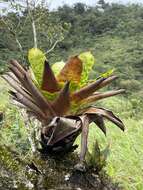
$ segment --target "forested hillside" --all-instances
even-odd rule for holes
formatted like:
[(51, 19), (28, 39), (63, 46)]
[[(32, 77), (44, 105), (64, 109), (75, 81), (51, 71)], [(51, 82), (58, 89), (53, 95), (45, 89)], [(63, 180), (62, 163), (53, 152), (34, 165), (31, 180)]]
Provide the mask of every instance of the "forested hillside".
[[(129, 93), (129, 91), (142, 93), (142, 85), (143, 59), (142, 55), (143, 45), (143, 7), (136, 5), (131, 5), (127, 6), (115, 4), (109, 5), (105, 4), (102, 9), (98, 7), (89, 7), (80, 3), (76, 3), (73, 7), (69, 7), (66, 5), (53, 12), (49, 12), (48, 10), (41, 10), (37, 8), (37, 15), (40, 11), (44, 11), (44, 25), (38, 25), (37, 34), (38, 32), (38, 47), (45, 51), (49, 48), (49, 45), (45, 39), (44, 33), (45, 25), (49, 27), (62, 25), (66, 32), (64, 35), (64, 40), (57, 44), (56, 48), (48, 56), (51, 64), (55, 62), (63, 60), (66, 61), (67, 56), (77, 54), (83, 51), (90, 50), (95, 55), (96, 63), (94, 67), (94, 71), (90, 76), (94, 78), (98, 76), (98, 72), (105, 72), (110, 69), (114, 68), (121, 77), (120, 86), (126, 88)], [(0, 65), (6, 66), (7, 59), (14, 58), (19, 58), (21, 55), (14, 38), (5, 25), (1, 21), (0, 32)], [(21, 17), (21, 25), (24, 25), (22, 29), (17, 27), (17, 34), (23, 48), (25, 56), (26, 56), (28, 49), (33, 46), (31, 25), (29, 21), (25, 23), (24, 13)], [(18, 21), (18, 17), (13, 13), (9, 13), (8, 17), (12, 20), (14, 27)], [(59, 28), (55, 28), (58, 32)], [(52, 32), (51, 28), (49, 32)]]

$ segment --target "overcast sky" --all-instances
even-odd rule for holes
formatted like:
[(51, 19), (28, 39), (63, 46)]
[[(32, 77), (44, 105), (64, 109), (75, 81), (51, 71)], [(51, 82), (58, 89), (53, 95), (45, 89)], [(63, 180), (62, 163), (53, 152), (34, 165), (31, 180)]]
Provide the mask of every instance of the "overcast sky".
[[(48, 8), (52, 9), (56, 9), (58, 7), (64, 5), (62, 4), (72, 5), (78, 2), (81, 2), (91, 6), (95, 6), (98, 1), (99, 0), (48, 0), (46, 1), (51, 3), (49, 5), (51, 6)], [(143, 0), (105, 0), (105, 2), (111, 3), (115, 3), (130, 4), (134, 3), (137, 4), (135, 3), (143, 4)], [(0, 9), (6, 7), (4, 8), (8, 8), (8, 3), (2, 3), (3, 0), (0, 0)], [(16, 0), (19, 1), (20, 3), (20, 0)]]
[[(51, 6), (49, 7), (54, 8), (55, 8), (64, 4), (71, 5), (77, 2), (81, 2), (86, 4), (88, 5), (92, 5), (94, 6), (98, 0), (52, 0)], [(129, 4), (134, 3), (143, 3), (143, 0), (105, 0), (105, 2), (112, 3), (119, 3), (126, 4), (131, 3)]]

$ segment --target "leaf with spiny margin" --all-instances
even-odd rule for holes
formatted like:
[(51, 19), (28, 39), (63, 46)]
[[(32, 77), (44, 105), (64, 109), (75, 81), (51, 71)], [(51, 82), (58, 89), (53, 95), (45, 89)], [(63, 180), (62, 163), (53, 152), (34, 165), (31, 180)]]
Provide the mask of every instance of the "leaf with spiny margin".
[(40, 49), (36, 48), (33, 48), (29, 50), (28, 53), (28, 59), (31, 67), (35, 76), (37, 81), (38, 81), (38, 82), (41, 87), (43, 73), (44, 67), (44, 63), (46, 59), (45, 55)]
[(83, 69), (80, 82), (80, 86), (81, 86), (85, 85), (88, 81), (89, 74), (95, 62), (95, 58), (94, 57), (90, 51), (82, 53), (77, 57), (82, 61), (83, 65)]

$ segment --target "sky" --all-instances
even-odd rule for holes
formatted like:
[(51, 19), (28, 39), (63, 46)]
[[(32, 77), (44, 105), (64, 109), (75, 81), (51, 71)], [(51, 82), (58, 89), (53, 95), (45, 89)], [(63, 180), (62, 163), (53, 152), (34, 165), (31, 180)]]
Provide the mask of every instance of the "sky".
[[(58, 6), (62, 6), (63, 4), (72, 5), (76, 3), (76, 2), (80, 2), (84, 3), (88, 5), (94, 6), (97, 2), (99, 0), (69, 0), (71, 1), (67, 0), (52, 0), (50, 7), (53, 9), (53, 8), (57, 8)], [(143, 5), (143, 0), (105, 0), (105, 2), (112, 3), (119, 3), (126, 4), (131, 3), (129, 4), (134, 3), (142, 3)]]
[[(95, 6), (98, 1), (99, 0), (47, 0), (47, 2), (51, 2), (49, 4), (50, 6), (48, 7), (52, 10), (57, 8), (58, 7), (64, 5), (62, 4), (72, 5), (78, 2), (81, 2), (91, 6)], [(106, 3), (119, 3), (126, 4), (137, 3), (141, 4), (142, 3), (143, 5), (143, 0), (105, 0)], [(5, 8), (3, 7), (8, 8), (8, 3), (3, 3), (3, 0), (0, 0), (0, 9)], [(23, 1), (25, 0), (21, 0)]]

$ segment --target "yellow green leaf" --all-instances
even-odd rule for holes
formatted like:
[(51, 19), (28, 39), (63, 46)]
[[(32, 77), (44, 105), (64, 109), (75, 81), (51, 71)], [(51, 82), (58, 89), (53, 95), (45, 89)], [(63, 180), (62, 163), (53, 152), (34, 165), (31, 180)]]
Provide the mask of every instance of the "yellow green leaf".
[(40, 49), (36, 48), (33, 48), (29, 50), (28, 55), (28, 59), (32, 69), (37, 81), (38, 81), (39, 85), (41, 85), (42, 81), (43, 70), (44, 68), (44, 63), (46, 59), (45, 55)]
[(82, 86), (87, 83), (89, 75), (90, 72), (95, 62), (95, 58), (94, 57), (90, 51), (82, 53), (78, 56), (81, 61), (82, 61), (83, 65), (83, 69), (81, 77), (80, 85)]
[(56, 77), (58, 75), (65, 65), (65, 62), (63, 61), (59, 61), (61, 62), (57, 62), (52, 65), (52, 69)]
[(100, 77), (106, 78), (112, 75), (115, 69), (111, 69), (106, 72), (100, 75)]

